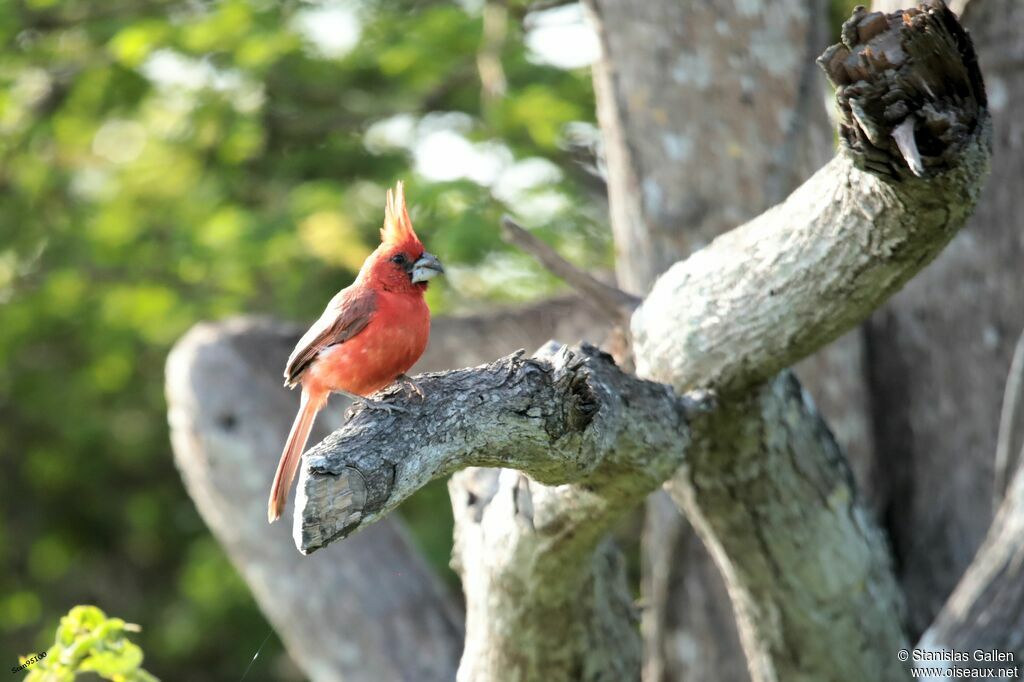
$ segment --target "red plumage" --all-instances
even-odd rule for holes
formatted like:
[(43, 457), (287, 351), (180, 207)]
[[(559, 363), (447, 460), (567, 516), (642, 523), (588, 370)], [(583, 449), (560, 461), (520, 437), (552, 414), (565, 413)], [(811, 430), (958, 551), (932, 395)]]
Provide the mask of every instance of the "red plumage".
[(301, 338), (288, 360), (285, 372), (286, 386), (302, 386), (300, 407), (277, 468), (268, 503), (268, 519), (272, 522), (280, 517), (316, 414), (324, 406), (331, 391), (364, 398), (389, 384), (413, 366), (425, 349), (429, 338), (430, 315), (424, 296), (428, 279), (443, 271), (437, 259), (425, 251), (412, 226), (404, 200), (403, 185), (399, 182), (394, 193), (388, 191), (380, 246), (366, 259), (354, 283), (335, 295), (321, 316)]

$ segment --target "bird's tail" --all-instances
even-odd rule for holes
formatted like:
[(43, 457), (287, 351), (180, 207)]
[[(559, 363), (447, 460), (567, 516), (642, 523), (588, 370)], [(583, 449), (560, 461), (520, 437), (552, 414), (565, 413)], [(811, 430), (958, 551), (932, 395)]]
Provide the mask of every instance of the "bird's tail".
[(299, 409), (290, 432), (275, 475), (268, 504), (268, 520), (271, 524), (280, 517), (286, 504), (288, 494), (317, 413), (324, 403), (324, 398), (319, 396), (311, 396), (307, 391), (303, 390)]

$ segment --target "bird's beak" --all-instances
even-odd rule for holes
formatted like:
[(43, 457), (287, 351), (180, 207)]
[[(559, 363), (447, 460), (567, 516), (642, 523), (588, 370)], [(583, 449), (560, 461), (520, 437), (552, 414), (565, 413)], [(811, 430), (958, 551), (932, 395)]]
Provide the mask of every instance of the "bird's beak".
[(422, 256), (413, 264), (413, 268), (411, 272), (411, 280), (413, 283), (424, 282), (444, 272), (442, 265), (437, 257), (425, 251)]

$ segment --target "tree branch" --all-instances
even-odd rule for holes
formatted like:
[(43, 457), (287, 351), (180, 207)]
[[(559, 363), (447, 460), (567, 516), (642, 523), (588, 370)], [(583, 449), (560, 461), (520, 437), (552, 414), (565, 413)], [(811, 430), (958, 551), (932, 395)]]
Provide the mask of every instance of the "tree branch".
[(589, 301), (611, 322), (617, 324), (627, 320), (640, 302), (639, 298), (598, 280), (588, 273), (578, 268), (565, 259), (547, 244), (519, 225), (514, 219), (506, 215), (501, 219), (502, 235), (505, 241), (534, 256), (541, 265), (575, 289), (584, 299)]
[[(657, 487), (681, 462), (687, 436), (685, 403), (664, 386), (623, 374), (606, 354), (586, 345), (572, 350), (563, 348), (547, 357), (527, 358), (520, 352), (481, 367), (419, 376), (416, 381), (426, 395), (421, 402), (408, 401), (406, 412), (387, 414), (363, 410), (305, 455), (299, 486), (293, 538), (302, 553), (310, 553), (386, 515), (426, 482), (470, 466), (510, 467), (523, 471), (539, 482), (550, 485), (576, 483), (598, 493), (619, 511)], [(386, 400), (397, 396), (402, 389), (393, 386), (377, 396)]]
[[(385, 515), (427, 480), (470, 466), (516, 467), (537, 482), (593, 495), (593, 524), (584, 517), (559, 541), (594, 549), (609, 517), (625, 509), (682, 466), (671, 487), (712, 545), (737, 602), (744, 641), (756, 682), (780, 679), (902, 679), (906, 674), (891, 653), (905, 642), (899, 624), (900, 601), (884, 545), (855, 498), (844, 462), (820, 418), (788, 375), (764, 385), (764, 381), (858, 322), (936, 255), (969, 214), (987, 169), (989, 121), (970, 43), (946, 9), (937, 5), (918, 13), (885, 17), (857, 14), (844, 27), (845, 46), (825, 53), (825, 68), (837, 83), (844, 114), (844, 152), (781, 205), (719, 239), (664, 275), (631, 319), (639, 373), (683, 390), (700, 385), (720, 389), (718, 407), (676, 399), (664, 386), (629, 377), (589, 346), (528, 359), (516, 354), (483, 367), (421, 377), (426, 398), (399, 414), (361, 413), (304, 456), (294, 533), (299, 549), (308, 553)], [(908, 125), (893, 139), (892, 132), (912, 116), (917, 157), (909, 153)], [(532, 559), (565, 556), (557, 543), (527, 554)], [(560, 500), (561, 514), (572, 514), (572, 497)], [(835, 620), (835, 632), (823, 632), (820, 623)]]
[(985, 539), (967, 570), (935, 620), (922, 637), (917, 647), (934, 651), (997, 651), (1012, 653), (1013, 659), (1006, 663), (973, 661), (955, 663), (957, 668), (1019, 666), (1024, 658), (1024, 467), (1019, 464)]
[(813, 403), (789, 371), (769, 383), (694, 419), (691, 425), (693, 437), (686, 463), (665, 487), (695, 526), (725, 577), (736, 613), (752, 679), (758, 682), (773, 680), (888, 680), (907, 679), (907, 672), (894, 653), (908, 644), (902, 630), (902, 595), (890, 565), (884, 538), (859, 500), (848, 464)]
[[(970, 215), (988, 171), (991, 126), (972, 47), (948, 10), (933, 7), (904, 25), (901, 14), (879, 19), (858, 14), (843, 27), (849, 45), (833, 46), (822, 57), (823, 66), (839, 87), (837, 96), (844, 113), (842, 152), (779, 205), (719, 239), (663, 274), (634, 316), (631, 325), (638, 373), (684, 390), (694, 386), (713, 386), (728, 392), (758, 385), (853, 327), (935, 257)], [(889, 133), (905, 119), (913, 118), (926, 179), (913, 176)]]
[(480, 680), (531, 681), (632, 679), (641, 666), (642, 647), (635, 624), (637, 616), (626, 575), (624, 558), (611, 541), (600, 539), (605, 529), (622, 513), (580, 485), (544, 486), (513, 470), (469, 468), (454, 475), (449, 483), (455, 520), (455, 541), (452, 563), (460, 575), (466, 597), (467, 637), (458, 679), (465, 682)]
[[(254, 319), (197, 325), (176, 344), (167, 361), (167, 400), (175, 461), (197, 509), (238, 570), (299, 667), (313, 682), (331, 682), (342, 678), (356, 682), (402, 679), (449, 682), (455, 674), (463, 636), (463, 616), (456, 601), (423, 561), (398, 518), (389, 519), (352, 541), (342, 553), (304, 559), (287, 542), (287, 529), (266, 525), (264, 510), (271, 477), (295, 409), (294, 395), (280, 385), (280, 362), (302, 333), (298, 327)], [(328, 407), (315, 431), (323, 438), (331, 421), (341, 419), (338, 409)], [(380, 565), (404, 576), (397, 583)]]
[(999, 424), (994, 466), (995, 470), (993, 492), (994, 508), (998, 509), (1002, 500), (1006, 493), (1012, 474), (1017, 468), (1024, 449), (1024, 393), (1024, 331), (1023, 329), (1016, 343), (1005, 385)]

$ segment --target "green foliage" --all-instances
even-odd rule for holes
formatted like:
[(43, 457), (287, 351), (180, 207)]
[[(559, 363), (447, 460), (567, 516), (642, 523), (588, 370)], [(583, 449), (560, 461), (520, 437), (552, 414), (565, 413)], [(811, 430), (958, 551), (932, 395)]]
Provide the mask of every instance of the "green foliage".
[(92, 673), (101, 678), (118, 682), (158, 682), (157, 678), (141, 668), (144, 656), (141, 648), (129, 640), (126, 633), (140, 631), (140, 627), (117, 618), (109, 618), (96, 606), (76, 606), (65, 616), (61, 618), (54, 644), (40, 658), (23, 656), (18, 660), (21, 665), (30, 664), (26, 682), (72, 682), (79, 674)]
[[(148, 653), (147, 666), (167, 679), (236, 680), (269, 629), (249, 593), (203, 525), (181, 484), (170, 457), (162, 369), (170, 344), (197, 321), (253, 312), (310, 322), (335, 291), (348, 283), (377, 236), (386, 186), (406, 178), (416, 227), (452, 274), (431, 290), (430, 302), (437, 313), (546, 295), (559, 285), (497, 239), (497, 218), (510, 210), (568, 256), (588, 264), (607, 264), (611, 255), (605, 230), (588, 217), (563, 138), (567, 122), (593, 123), (589, 73), (560, 71), (529, 59), (518, 22), (512, 20), (501, 56), (508, 88), (501, 99), (483, 106), (475, 56), (481, 41), (481, 17), (473, 4), (386, 0), (321, 5), (295, 0), (226, 0), (191, 2), (160, 0), (7, 0), (0, 5), (0, 408), (0, 634), (17, 651), (46, 645), (34, 633), (54, 624), (70, 603), (91, 602), (147, 626), (137, 639)], [(421, 174), (408, 139), (374, 133), (403, 119), (414, 140), (441, 126), (476, 150), (494, 150), (506, 163), (548, 168), (544, 180), (510, 195), (465, 172), (442, 178)], [(415, 530), (436, 566), (446, 567), (450, 521), (442, 487), (421, 498)], [(340, 13), (355, 19), (347, 49), (334, 50), (317, 43), (309, 29)], [(280, 643), (271, 640), (260, 661), (281, 655)], [(344, 23), (330, 25), (342, 43)]]

